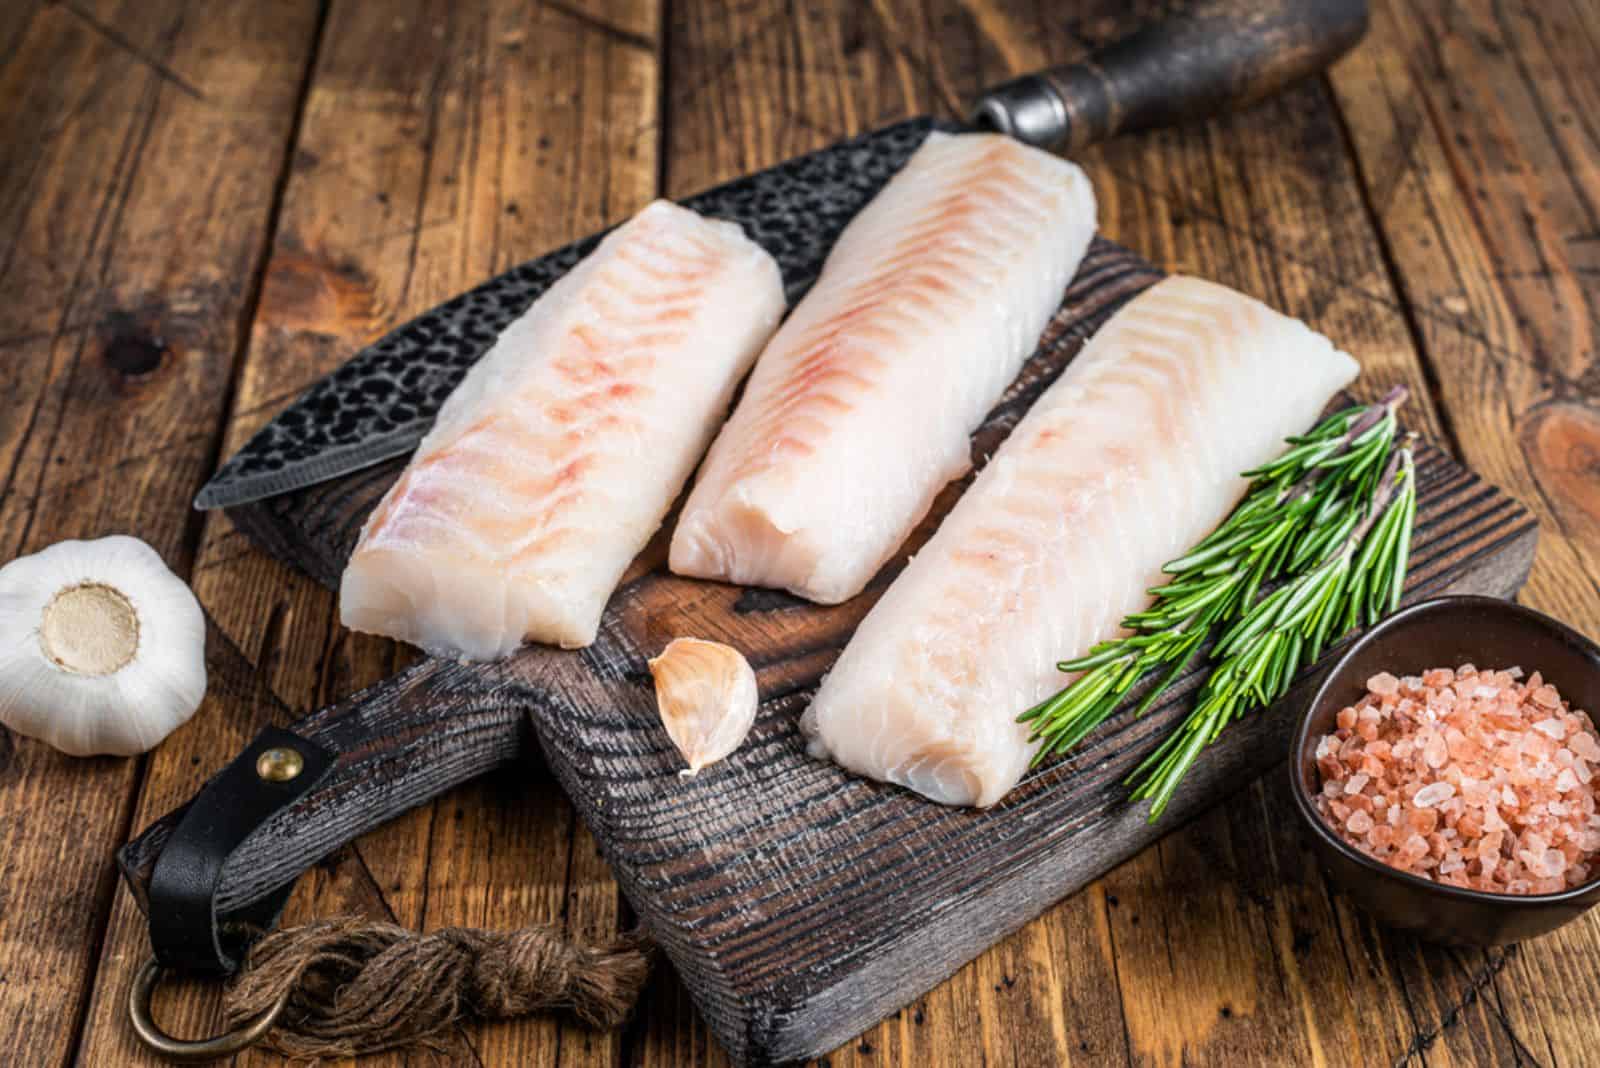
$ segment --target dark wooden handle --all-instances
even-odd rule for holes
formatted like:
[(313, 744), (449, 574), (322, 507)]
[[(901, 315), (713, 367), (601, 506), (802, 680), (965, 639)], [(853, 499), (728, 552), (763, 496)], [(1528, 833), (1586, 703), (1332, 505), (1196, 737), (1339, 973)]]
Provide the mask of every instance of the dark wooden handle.
[[(315, 790), (265, 823), (239, 847), (223, 870), (216, 898), (217, 913), (225, 915), (255, 903), (288, 884), (318, 860), (371, 829), (459, 784), (512, 761), (527, 750), (529, 694), (522, 674), (502, 670), (500, 665), (463, 665), (447, 660), (427, 660), (339, 703), (325, 707), (290, 726), (293, 732), (338, 752), (337, 763)], [(187, 805), (158, 819), (118, 851), (118, 864), (140, 908), (147, 906), (146, 892), (155, 861)], [(506, 665), (539, 656), (539, 650), (527, 650)]]
[(1359, 41), (1367, 25), (1367, 0), (1207, 0), (1182, 14), (1149, 25), (1075, 63), (1042, 71), (999, 86), (984, 96), (976, 108), (975, 121), (1033, 144), (1059, 145), (1071, 151), (1122, 133), (1171, 124), (1249, 104), (1296, 80), (1319, 71)]

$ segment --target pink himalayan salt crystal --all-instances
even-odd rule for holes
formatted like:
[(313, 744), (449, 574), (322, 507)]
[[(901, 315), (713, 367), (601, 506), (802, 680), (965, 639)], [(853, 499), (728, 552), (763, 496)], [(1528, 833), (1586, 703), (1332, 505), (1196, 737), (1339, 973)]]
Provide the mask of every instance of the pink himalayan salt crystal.
[(1533, 724), (1533, 729), (1538, 731), (1557, 741), (1564, 740), (1567, 734), (1567, 728), (1560, 718), (1550, 717)]
[(1400, 857), (1414, 863), (1420, 860), (1428, 853), (1428, 843), (1420, 834), (1411, 834), (1400, 848)]
[(1398, 693), (1400, 688), (1400, 679), (1388, 672), (1381, 672), (1367, 679), (1367, 688), (1369, 693), (1382, 697), (1392, 696)]
[(1537, 671), (1523, 681), (1522, 669), (1485, 670), (1468, 664), (1399, 677), (1385, 671), (1371, 677), (1365, 697), (1337, 713), (1335, 730), (1320, 740), (1315, 754), (1323, 783), (1315, 801), (1324, 817), (1344, 840), (1396, 868), (1444, 883), (1503, 893), (1547, 893), (1583, 884), (1600, 870), (1600, 788), (1593, 764), (1600, 764), (1600, 740), (1587, 713), (1569, 707)]
[(1569, 747), (1574, 756), (1583, 760), (1590, 761), (1600, 760), (1600, 743), (1592, 734), (1580, 730), (1569, 739)]
[(1422, 788), (1413, 798), (1413, 803), (1422, 808), (1430, 808), (1454, 796), (1455, 792), (1455, 787), (1449, 783), (1436, 781)]

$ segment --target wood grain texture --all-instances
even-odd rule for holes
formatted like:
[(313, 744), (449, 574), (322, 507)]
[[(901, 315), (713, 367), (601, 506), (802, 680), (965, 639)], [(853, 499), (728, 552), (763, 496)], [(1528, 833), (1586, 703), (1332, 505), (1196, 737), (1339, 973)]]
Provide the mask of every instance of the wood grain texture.
[[(315, 20), (314, 3), (218, 3), (212, 20), (189, 19), (179, 5), (105, 2), (7, 6), (0, 56), (0, 291), (7, 295), (0, 312), (0, 560), (37, 550), (59, 539), (131, 532), (143, 537), (181, 574), (189, 574), (196, 529), (186, 506), (196, 480), (216, 462), (220, 420), (254, 300), (255, 270), (269, 230), (272, 176), (282, 170)], [(97, 968), (114, 883), (108, 856), (126, 830), (143, 760), (75, 760), (0, 729), (0, 836), (0, 1043), (13, 1063), (62, 1064), (71, 1056)]]
[[(654, 139), (649, 134), (657, 80), (653, 50), (627, 38), (653, 33), (659, 12), (649, 3), (620, 2), (574, 10), (518, 2), (430, 0), (375, 4), (335, 0), (326, 14), (247, 352), (226, 434), (226, 449), (235, 448), (300, 389), (386, 330), (490, 274), (611, 222), (643, 205), (655, 185)], [(461, 790), (446, 803), (413, 811), (324, 862), (297, 889), (284, 920), (353, 912), (419, 929), (464, 924), (511, 927), (538, 920), (614, 932), (618, 898), (608, 877), (597, 894), (594, 853), (553, 778), (525, 767)], [(224, 754), (238, 750), (265, 722), (283, 723), (389, 675), (414, 657), (394, 644), (343, 632), (329, 592), (255, 551), (220, 515), (206, 520), (194, 580), (201, 601), (281, 699), (281, 703), (216, 702), (157, 753), (133, 821), (140, 827), (191, 794)], [(140, 913), (124, 894), (112, 917), (107, 951), (119, 962), (99, 983), (80, 1053), (88, 1064), (159, 1064), (135, 1044), (121, 1016), (125, 983), (147, 947)], [(447, 1057), (457, 1063), (569, 1063), (587, 1046), (612, 1047), (616, 1042), (548, 1018), (456, 1036)], [(159, 1004), (162, 1017), (177, 1033), (202, 1034), (218, 1025), (215, 993), (196, 985)], [(264, 1050), (240, 1058), (250, 1064), (280, 1063)], [(396, 1053), (362, 1062), (398, 1066), (408, 1058)]]
[[(281, 821), (294, 835), (268, 828), (240, 850), (239, 868), (260, 878), (227, 881), (230, 900), (251, 900), (387, 809), (376, 792), (431, 789), (420, 778), (481, 749), (452, 739), (489, 708), (528, 708), (541, 748), (601, 845), (634, 909), (667, 953), (725, 1050), (736, 1063), (768, 1064), (822, 1053), (935, 985), (977, 953), (1165, 832), (1126, 802), (1122, 780), (1185, 712), (1202, 675), (1192, 671), (1142, 720), (1118, 719), (1070, 757), (1028, 776), (1003, 804), (985, 813), (947, 809), (807, 757), (795, 723), (819, 680), (897, 567), (886, 568), (862, 597), (829, 610), (774, 592), (695, 582), (665, 572), (661, 536), (629, 571), (592, 647), (572, 654), (532, 647), (495, 666), (427, 662), (305, 722), (306, 734), (356, 754)], [(1508, 596), (1519, 587), (1532, 561), (1535, 527), (1522, 508), (1429, 448), (1419, 466), (1420, 507), (1408, 596), (1467, 590)], [(743, 651), (757, 670), (764, 706), (749, 740), (723, 766), (688, 783), (676, 777), (682, 761), (661, 729), (644, 660), (684, 633), (724, 641)], [(1125, 249), (1100, 240), (1086, 258), (1034, 357), (973, 439), (973, 463), (980, 468), (1035, 398), (1115, 309), (1159, 275)], [(248, 534), (267, 524), (295, 525), (261, 540), (303, 546), (313, 573), (336, 577), (364, 517), (387, 486), (359, 475), (235, 514)], [(1190, 816), (1281, 759), (1293, 716), (1267, 714), (1231, 730), (1192, 775), (1169, 818)], [(906, 548), (914, 554), (966, 483), (949, 488)], [(414, 726), (437, 715), (435, 737), (420, 739)], [(1313, 671), (1283, 705), (1303, 701)]]

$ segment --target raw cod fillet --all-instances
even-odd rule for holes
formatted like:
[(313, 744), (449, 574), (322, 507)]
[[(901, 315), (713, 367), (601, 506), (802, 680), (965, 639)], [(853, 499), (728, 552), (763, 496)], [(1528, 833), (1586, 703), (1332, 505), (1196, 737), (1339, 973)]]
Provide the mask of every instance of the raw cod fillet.
[(838, 603), (857, 594), (923, 518), (940, 488), (969, 469), (969, 437), (1034, 348), (1095, 233), (1095, 204), (1089, 181), (1075, 165), (1001, 135), (935, 133), (841, 235), (818, 280), (762, 354), (737, 410), (714, 443), (673, 535), (669, 566), (677, 574), (785, 589), (820, 603)]
[(654, 533), (727, 411), (733, 391), (780, 320), (785, 302), (778, 266), (737, 227), (658, 200), (620, 227), (510, 325), (451, 395), (411, 462), (366, 523), (340, 586), (341, 619), (347, 627), (410, 641), (435, 654), (481, 659), (505, 656), (527, 639), (578, 648), (593, 642), (604, 607), (626, 567)]
[(900, 784), (944, 804), (990, 807), (1018, 783), (1036, 749), (1015, 717), (1068, 681), (1054, 666), (1116, 632), (1123, 616), (1146, 605), (1162, 565), (1184, 552), (1223, 521), (1248, 484), (1239, 474), (1279, 454), (1287, 437), (1311, 426), (1333, 394), (1356, 377), (1357, 363), (1308, 327), (1224, 286), (1173, 276), (1136, 297), (1104, 327), (1033, 406), (932, 537), (862, 622), (802, 719), (814, 753), (877, 780)]

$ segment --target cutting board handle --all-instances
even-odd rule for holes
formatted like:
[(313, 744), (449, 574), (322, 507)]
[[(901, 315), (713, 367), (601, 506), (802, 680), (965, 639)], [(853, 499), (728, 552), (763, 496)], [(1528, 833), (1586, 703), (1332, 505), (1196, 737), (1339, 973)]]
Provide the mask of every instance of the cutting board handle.
[(1360, 41), (1367, 26), (1367, 0), (1204, 0), (1183, 13), (1146, 26), (1076, 62), (1034, 73), (998, 86), (982, 96), (974, 110), (973, 122), (1038, 146), (1059, 146), (1071, 152), (1121, 133), (1178, 123), (1250, 104), (1292, 82), (1321, 70)]
[[(512, 659), (495, 665), (467, 665), (444, 659), (427, 659), (340, 702), (325, 707), (288, 726), (288, 739), (302, 739), (332, 754), (332, 766), (308, 792), (229, 845), (229, 852), (209, 890), (211, 911), (220, 924), (252, 915), (316, 862), (353, 839), (454, 786), (526, 756), (530, 745), (527, 711), (539, 698), (528, 681), (537, 677), (547, 650), (527, 649)], [(148, 913), (155, 866), (189, 810), (187, 804), (159, 818), (117, 852), (118, 865), (138, 905)], [(198, 929), (191, 937), (208, 944), (213, 932)], [(218, 776), (198, 795), (202, 801)], [(245, 764), (256, 768), (247, 748)]]

